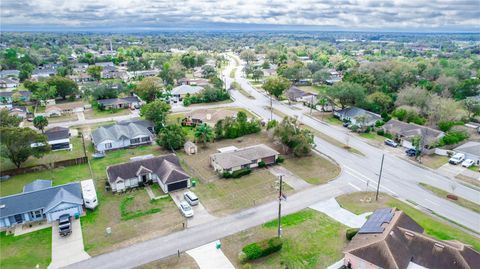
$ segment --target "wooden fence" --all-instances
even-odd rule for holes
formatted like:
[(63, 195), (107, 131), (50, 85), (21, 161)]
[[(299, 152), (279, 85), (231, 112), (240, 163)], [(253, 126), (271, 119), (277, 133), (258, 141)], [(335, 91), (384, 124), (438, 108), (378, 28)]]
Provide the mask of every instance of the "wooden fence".
[(36, 172), (61, 167), (71, 166), (75, 165), (84, 164), (88, 163), (88, 158), (86, 157), (78, 157), (80, 158), (69, 159), (51, 163), (28, 167), (23, 167), (4, 171), (0, 171), (0, 177), (1, 177), (0, 181), (8, 179), (8, 176), (13, 176), (32, 172)]

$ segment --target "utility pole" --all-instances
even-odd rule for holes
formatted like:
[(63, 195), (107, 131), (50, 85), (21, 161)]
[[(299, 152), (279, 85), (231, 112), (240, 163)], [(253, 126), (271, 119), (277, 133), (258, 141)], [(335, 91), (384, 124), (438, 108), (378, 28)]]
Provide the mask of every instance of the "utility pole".
[(280, 184), (279, 189), (279, 195), (278, 199), (279, 203), (278, 212), (278, 232), (277, 236), (280, 237), (281, 237), (281, 209), (282, 191), (283, 179), (283, 175), (280, 175), (279, 177), (280, 181), (279, 179)]
[(384, 158), (384, 154), (382, 154), (382, 158), (380, 170), (377, 186), (376, 195), (376, 201), (378, 201), (378, 197), (379, 193), (380, 184), (383, 168)]
[(270, 120), (273, 120), (273, 98), (271, 94), (270, 95), (270, 101), (271, 115)]

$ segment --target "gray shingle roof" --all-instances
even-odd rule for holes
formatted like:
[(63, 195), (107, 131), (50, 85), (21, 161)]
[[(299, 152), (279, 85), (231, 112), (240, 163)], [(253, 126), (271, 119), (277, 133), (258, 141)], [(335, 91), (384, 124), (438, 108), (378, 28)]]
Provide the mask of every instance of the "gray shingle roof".
[(64, 127), (55, 127), (45, 131), (45, 135), (47, 136), (48, 141), (52, 141), (62, 139), (68, 139), (70, 136), (69, 129)]
[(23, 192), (27, 192), (36, 191), (52, 187), (52, 180), (45, 180), (39, 179), (25, 185), (23, 189)]
[(205, 89), (204, 88), (200, 86), (196, 86), (186, 85), (185, 84), (176, 87), (172, 89), (171, 94), (178, 95), (191, 94), (195, 94), (200, 92)]
[[(18, 194), (2, 197), (0, 197), (0, 216), (1, 218), (32, 211), (43, 209), (45, 213), (50, 205), (56, 204), (57, 205), (62, 202), (67, 202), (81, 205), (83, 202), (80, 183), (76, 182), (52, 187), (30, 192), (23, 192)], [(60, 191), (62, 194), (57, 195)]]
[(366, 116), (367, 120), (370, 121), (376, 120), (380, 120), (382, 119), (380, 115), (374, 113), (357, 107), (351, 107), (335, 112), (338, 114), (342, 116), (342, 117), (355, 118), (361, 116)]
[(0, 93), (0, 97), (11, 97), (13, 94), (18, 93), (23, 97), (29, 97), (31, 96), (31, 92), (29, 91), (1, 91)]
[(212, 154), (211, 157), (215, 162), (223, 168), (228, 169), (235, 167), (252, 163), (252, 161), (276, 155), (280, 153), (263, 144), (258, 144), (260, 145), (256, 145), (239, 149), (232, 151)]
[(428, 145), (432, 143), (438, 141), (436, 140), (445, 134), (442, 131), (433, 129), (428, 127), (410, 123), (403, 122), (393, 119), (386, 123), (383, 127), (385, 131), (394, 135), (398, 135), (405, 138), (411, 138), (420, 135), (424, 138), (424, 144)]
[(107, 167), (107, 175), (110, 183), (116, 182), (117, 178), (127, 179), (137, 177), (137, 171), (142, 167), (150, 170), (158, 176), (163, 183), (172, 183), (189, 179), (190, 177), (182, 168), (178, 159), (175, 154), (170, 154), (166, 155), (160, 156), (124, 163)]
[(92, 137), (94, 144), (98, 144), (104, 141), (109, 140), (117, 141), (123, 139), (130, 139), (136, 136), (143, 135), (147, 136), (151, 136), (152, 134), (144, 125), (140, 123), (131, 122), (126, 124), (118, 124), (107, 126), (102, 126), (98, 128), (92, 132)]
[(141, 101), (135, 96), (129, 96), (127, 97), (119, 98), (103, 99), (97, 100), (97, 102), (103, 105), (126, 104), (125, 103), (131, 104), (135, 103), (139, 103)]

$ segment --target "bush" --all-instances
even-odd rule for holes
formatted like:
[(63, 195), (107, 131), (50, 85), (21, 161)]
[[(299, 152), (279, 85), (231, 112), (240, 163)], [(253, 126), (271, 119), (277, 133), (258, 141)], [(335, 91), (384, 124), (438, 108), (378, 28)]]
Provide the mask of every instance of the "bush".
[(245, 175), (247, 175), (251, 173), (251, 169), (249, 168), (245, 168), (232, 172), (225, 172), (222, 174), (223, 178), (239, 178)]
[(258, 164), (258, 167), (262, 168), (266, 166), (266, 163), (264, 161), (260, 161)]
[(386, 123), (382, 120), (380, 120), (375, 123), (375, 127), (379, 127), (384, 125)]
[(358, 232), (360, 230), (357, 228), (348, 228), (346, 231), (346, 239), (350, 241)]
[(276, 162), (277, 164), (282, 163), (283, 163), (285, 159), (281, 156), (278, 156), (276, 160)]
[(465, 123), (458, 121), (442, 121), (438, 123), (438, 128), (444, 132), (450, 131), (451, 128), (456, 125), (462, 125)]
[(458, 131), (453, 131), (449, 132), (441, 139), (440, 144), (449, 145), (456, 144), (468, 138), (468, 134), (466, 132)]
[(378, 131), (377, 129), (377, 135), (384, 136), (385, 135), (385, 131), (383, 129), (379, 129)]
[(241, 262), (251, 261), (259, 258), (264, 257), (272, 253), (279, 251), (282, 247), (283, 243), (281, 239), (275, 236), (274, 238), (262, 240), (262, 241), (252, 243), (243, 247), (241, 254), (239, 256)]

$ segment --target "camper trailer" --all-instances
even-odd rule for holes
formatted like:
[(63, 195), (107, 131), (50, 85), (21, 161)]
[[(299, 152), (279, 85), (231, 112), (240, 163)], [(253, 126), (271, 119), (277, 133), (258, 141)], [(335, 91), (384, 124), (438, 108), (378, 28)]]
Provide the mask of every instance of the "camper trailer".
[(94, 183), (92, 179), (87, 179), (89, 180), (85, 180), (81, 181), (81, 185), (83, 198), (85, 207), (89, 209), (95, 209), (98, 204), (98, 201)]

